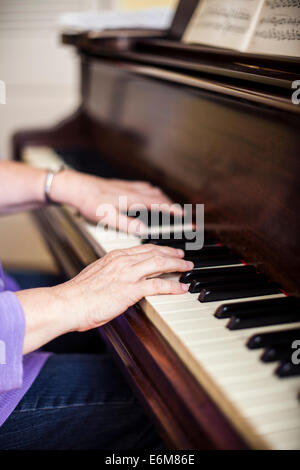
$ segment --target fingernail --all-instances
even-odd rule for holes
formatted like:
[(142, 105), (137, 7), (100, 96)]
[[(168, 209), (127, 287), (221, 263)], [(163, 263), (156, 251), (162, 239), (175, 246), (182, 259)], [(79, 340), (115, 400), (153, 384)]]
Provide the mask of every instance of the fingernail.
[(186, 265), (188, 269), (193, 269), (194, 265), (194, 263), (190, 261), (188, 261), (187, 260)]
[(189, 287), (189, 285), (187, 284), (181, 283), (181, 287), (182, 291), (186, 291), (184, 292), (188, 291)]
[(184, 250), (180, 249), (177, 249), (177, 251), (178, 255), (183, 256), (184, 254)]

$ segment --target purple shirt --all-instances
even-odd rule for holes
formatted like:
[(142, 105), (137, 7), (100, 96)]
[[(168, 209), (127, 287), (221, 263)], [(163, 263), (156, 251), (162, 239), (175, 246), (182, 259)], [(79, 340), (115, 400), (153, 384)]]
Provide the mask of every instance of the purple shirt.
[(13, 279), (4, 274), (0, 262), (0, 427), (15, 408), (26, 392), (30, 387), (37, 376), (49, 355), (49, 353), (39, 352), (33, 352), (23, 356), (22, 354), (25, 329), (25, 319), (23, 309), (14, 291), (19, 290), (19, 288)]

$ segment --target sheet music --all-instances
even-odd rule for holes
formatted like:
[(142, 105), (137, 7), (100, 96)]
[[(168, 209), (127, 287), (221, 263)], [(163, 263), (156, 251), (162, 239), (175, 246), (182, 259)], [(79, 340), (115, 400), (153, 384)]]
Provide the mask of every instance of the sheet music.
[(252, 38), (246, 51), (256, 53), (276, 54), (300, 57), (300, 0), (266, 0), (264, 4), (258, 19), (258, 23), (253, 34)]
[(202, 0), (196, 10), (184, 34), (183, 41), (189, 43), (201, 43), (213, 46), (238, 49), (243, 51), (249, 42), (249, 34), (256, 19), (256, 17), (263, 3), (263, 0), (225, 0)]

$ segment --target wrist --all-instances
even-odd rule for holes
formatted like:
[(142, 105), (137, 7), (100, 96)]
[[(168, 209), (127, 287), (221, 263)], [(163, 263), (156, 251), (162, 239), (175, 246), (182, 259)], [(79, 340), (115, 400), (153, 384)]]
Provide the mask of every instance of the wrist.
[(44, 170), (27, 166), (26, 169), (28, 175), (26, 179), (27, 183), (27, 188), (31, 190), (31, 194), (28, 194), (27, 198), (30, 202), (34, 202), (40, 204), (44, 203), (44, 187), (46, 174)]
[(80, 194), (80, 189), (78, 181), (78, 177), (79, 173), (74, 170), (69, 169), (65, 169), (54, 175), (50, 191), (49, 196), (52, 201), (56, 203), (74, 205), (74, 201), (76, 200), (76, 194)]
[(41, 288), (31, 289), (15, 292), (23, 308), (25, 319), (25, 335), (23, 352), (26, 354), (37, 349), (60, 335), (73, 331), (72, 318), (66, 314), (66, 306), (64, 301), (56, 287)]
[(51, 187), (50, 197), (53, 202), (69, 205), (80, 211), (82, 207), (91, 197), (95, 184), (90, 183), (97, 179), (97, 188), (101, 188), (101, 183), (102, 185), (106, 179), (85, 174), (70, 169), (66, 169), (54, 175)]

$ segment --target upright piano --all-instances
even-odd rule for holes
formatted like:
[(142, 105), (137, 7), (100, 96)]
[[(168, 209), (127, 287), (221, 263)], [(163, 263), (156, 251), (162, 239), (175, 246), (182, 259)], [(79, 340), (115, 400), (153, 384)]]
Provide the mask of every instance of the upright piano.
[[(142, 35), (122, 31), (114, 34), (64, 33), (63, 42), (77, 49), (81, 63), (81, 104), (76, 112), (51, 129), (34, 129), (17, 132), (12, 139), (15, 159), (46, 168), (56, 168), (63, 163), (77, 170), (111, 178), (143, 179), (158, 185), (177, 203), (205, 204), (205, 241), (203, 251), (197, 254), (195, 270), (183, 276), (182, 281), (190, 284), (190, 291), (182, 296), (156, 296), (147, 298), (102, 328), (101, 332), (133, 388), (156, 425), (168, 447), (178, 449), (300, 449), (300, 368), (298, 351), (300, 343), (300, 192), (300, 106), (292, 103), (292, 82), (299, 77), (299, 59), (239, 53), (229, 50), (181, 43), (180, 37), (197, 1), (180, 2), (171, 29), (167, 33)], [(131, 246), (143, 242), (137, 237), (126, 235), (110, 238), (66, 207), (49, 206), (34, 213), (34, 217), (58, 264), (68, 277), (72, 277), (88, 264), (113, 249)], [(169, 244), (180, 243), (170, 238)]]

